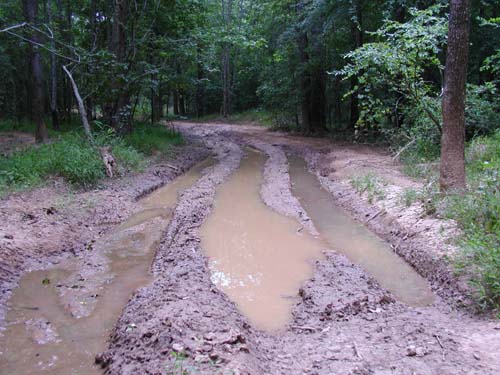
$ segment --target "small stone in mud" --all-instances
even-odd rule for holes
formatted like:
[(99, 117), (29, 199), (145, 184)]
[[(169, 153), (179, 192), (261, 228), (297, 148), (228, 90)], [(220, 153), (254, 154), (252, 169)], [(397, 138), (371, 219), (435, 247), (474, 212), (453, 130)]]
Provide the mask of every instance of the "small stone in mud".
[(181, 353), (184, 352), (184, 348), (183, 345), (182, 345), (178, 343), (174, 343), (172, 346), (172, 350), (177, 353)]
[(426, 355), (427, 353), (424, 348), (420, 347), (416, 347), (415, 345), (409, 345), (407, 348), (407, 356), (412, 357), (416, 356), (417, 357), (422, 357)]
[(406, 355), (412, 357), (417, 355), (416, 347), (413, 345), (409, 345), (406, 349)]
[(103, 369), (107, 367), (108, 367), (111, 362), (111, 356), (106, 353), (100, 353), (102, 354), (97, 354), (95, 357), (95, 364), (100, 366)]

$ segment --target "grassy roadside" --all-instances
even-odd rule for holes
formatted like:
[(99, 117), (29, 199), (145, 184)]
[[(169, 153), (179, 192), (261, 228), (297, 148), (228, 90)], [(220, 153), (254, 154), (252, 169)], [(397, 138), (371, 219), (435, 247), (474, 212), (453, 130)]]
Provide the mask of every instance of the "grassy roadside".
[[(69, 183), (76, 186), (85, 187), (93, 186), (106, 177), (104, 166), (97, 148), (102, 147), (110, 147), (118, 167), (117, 171), (119, 175), (140, 171), (148, 164), (153, 156), (164, 155), (168, 153), (174, 145), (180, 145), (183, 141), (180, 134), (161, 125), (153, 125), (142, 123), (135, 123), (135, 133), (121, 137), (116, 136), (110, 129), (98, 129), (94, 132), (95, 138), (95, 146), (90, 145), (85, 139), (81, 130), (75, 126), (67, 126), (60, 132), (50, 132), (51, 142), (46, 144), (30, 146), (6, 156), (0, 156), (0, 195), (5, 195), (12, 191), (18, 191), (43, 185), (50, 176), (62, 177)], [(23, 123), (1, 122), (0, 131), (18, 131), (33, 132), (33, 124)]]
[(462, 234), (457, 240), (457, 244), (462, 251), (453, 259), (457, 272), (467, 276), (474, 291), (474, 296), (481, 310), (493, 310), (500, 319), (500, 129), (490, 136), (478, 137), (469, 143), (466, 152), (466, 165), (468, 188), (466, 194), (441, 194), (438, 189), (438, 171), (439, 165), (438, 161), (424, 162), (416, 162), (417, 158), (413, 155), (406, 159), (405, 170), (410, 176), (425, 178), (426, 182), (424, 188), (420, 190), (409, 189), (402, 194), (401, 200), (408, 206), (417, 201), (421, 202), (427, 214), (454, 220), (462, 230)]

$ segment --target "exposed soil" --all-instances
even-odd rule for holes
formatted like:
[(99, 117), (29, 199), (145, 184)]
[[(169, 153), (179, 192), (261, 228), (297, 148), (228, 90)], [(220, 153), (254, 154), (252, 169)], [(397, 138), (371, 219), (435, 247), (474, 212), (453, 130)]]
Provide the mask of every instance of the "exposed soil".
[[(256, 126), (206, 125), (183, 123), (177, 126), (183, 133), (202, 141), (218, 161), (195, 185), (182, 194), (152, 265), (154, 281), (137, 292), (125, 307), (110, 339), (109, 349), (97, 358), (107, 374), (410, 374), (500, 374), (500, 323), (479, 319), (457, 304), (467, 304), (467, 289), (455, 276), (445, 259), (456, 250), (450, 242), (456, 232), (455, 224), (422, 216), (422, 207), (402, 208), (398, 194), (406, 187), (418, 187), (420, 182), (406, 178), (387, 154), (371, 147), (335, 143), (322, 139), (309, 139), (270, 132)], [(297, 291), (298, 301), (293, 308), (291, 321), (282, 332), (272, 334), (255, 329), (229, 298), (212, 284), (207, 260), (201, 247), (199, 229), (212, 210), (216, 190), (238, 167), (243, 154), (242, 144), (255, 147), (268, 154), (261, 193), (263, 201), (275, 211), (296, 218), (311, 234), (316, 232), (314, 225), (291, 192), (285, 151), (302, 155), (338, 204), (392, 245), (394, 250), (428, 280), (437, 297), (433, 306), (413, 308), (399, 302), (364, 271), (341, 255), (327, 249), (324, 259), (315, 262), (314, 276)], [(0, 278), (3, 304), (23, 269), (48, 266), (62, 256), (80, 256), (89, 241), (125, 219), (134, 209), (134, 198), (172, 178), (178, 171), (158, 167), (157, 177), (154, 168), (143, 175), (112, 183), (102, 190), (75, 194), (67, 207), (52, 209), (54, 200), (66, 189), (61, 185), (12, 196), (0, 202), (1, 240)], [(349, 181), (351, 175), (365, 171), (379, 174), (388, 181), (386, 198), (372, 203), (354, 191)], [(200, 147), (185, 149), (177, 161), (182, 169), (200, 158)], [(80, 210), (87, 197), (99, 201), (94, 207)]]

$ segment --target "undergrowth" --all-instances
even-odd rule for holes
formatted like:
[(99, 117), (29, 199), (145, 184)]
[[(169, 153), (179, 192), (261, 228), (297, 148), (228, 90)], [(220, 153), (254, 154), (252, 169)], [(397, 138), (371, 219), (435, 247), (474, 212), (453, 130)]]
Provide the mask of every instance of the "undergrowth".
[[(0, 191), (2, 195), (10, 191), (15, 191), (35, 187), (41, 185), (51, 176), (63, 177), (70, 184), (83, 187), (93, 186), (106, 177), (104, 166), (98, 149), (105, 146), (110, 148), (117, 165), (117, 171), (119, 175), (124, 175), (130, 172), (141, 171), (148, 163), (148, 155), (159, 153), (163, 154), (167, 153), (172, 145), (182, 144), (182, 138), (179, 133), (161, 126), (149, 126), (142, 124), (138, 124), (134, 133), (123, 137), (117, 137), (111, 129), (102, 129), (94, 131), (95, 145), (91, 145), (84, 137), (80, 129), (76, 129), (53, 133), (49, 143), (31, 146), (5, 156), (0, 156)], [(2, 122), (0, 126), (0, 130), (33, 131), (32, 125), (28, 123), (17, 124), (14, 128), (10, 123)]]
[(153, 125), (145, 123), (136, 123), (134, 127), (134, 131), (130, 134), (124, 136), (123, 139), (126, 144), (147, 155), (152, 155), (155, 153), (168, 153), (173, 145), (180, 145), (183, 143), (183, 139), (179, 132), (178, 132), (173, 128), (158, 124), (157, 125)]
[(383, 199), (386, 195), (382, 186), (387, 184), (384, 180), (377, 176), (371, 173), (367, 173), (369, 174), (354, 177), (350, 180), (351, 184), (358, 193), (366, 193), (368, 198), (368, 202), (372, 203), (374, 199), (377, 200)]
[(402, 200), (408, 203), (416, 197), (422, 203), (426, 213), (449, 219), (453, 219), (462, 230), (462, 234), (457, 241), (461, 251), (455, 259), (455, 264), (458, 271), (468, 276), (474, 291), (474, 296), (481, 310), (492, 309), (500, 312), (500, 129), (489, 136), (478, 137), (469, 143), (466, 153), (466, 165), (468, 188), (465, 194), (441, 194), (438, 190), (438, 171), (436, 167), (437, 163), (431, 163), (426, 167), (416, 166), (408, 162), (405, 171), (412, 171), (419, 170), (418, 175), (426, 178), (427, 182), (424, 188), (414, 193), (403, 194)]

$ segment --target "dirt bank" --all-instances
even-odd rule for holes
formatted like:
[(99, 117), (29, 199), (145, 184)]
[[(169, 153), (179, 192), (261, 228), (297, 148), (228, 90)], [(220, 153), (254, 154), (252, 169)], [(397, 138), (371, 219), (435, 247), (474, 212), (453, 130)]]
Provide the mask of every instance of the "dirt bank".
[[(269, 135), (252, 127), (234, 128), (226, 125), (202, 127), (189, 124), (181, 126), (184, 132), (201, 136), (215, 152), (219, 162), (194, 186), (181, 197), (166, 236), (160, 247), (154, 264), (155, 282), (139, 291), (126, 307), (111, 339), (110, 349), (100, 357), (108, 374), (128, 374), (137, 373), (156, 374), (169, 373), (253, 374), (494, 374), (500, 371), (498, 354), (491, 350), (491, 345), (498, 347), (496, 323), (482, 322), (456, 311), (442, 299), (430, 307), (412, 308), (398, 302), (361, 269), (333, 251), (325, 251), (325, 260), (315, 262), (315, 276), (298, 291), (300, 299), (293, 311), (293, 320), (283, 332), (273, 335), (254, 329), (237, 310), (234, 304), (211, 284), (207, 261), (202, 252), (198, 230), (213, 205), (215, 189), (237, 167), (242, 151), (238, 144), (248, 144), (261, 149), (271, 156), (264, 170), (265, 182), (261, 192), (266, 203), (278, 211), (308, 221), (298, 203), (290, 194), (289, 180), (272, 178), (270, 174), (286, 174), (281, 146), (297, 146), (298, 140), (293, 138), (285, 144), (283, 135)], [(487, 337), (486, 345), (471, 335), (482, 331), (482, 337)], [(325, 143), (314, 141), (312, 147), (324, 147)]]

